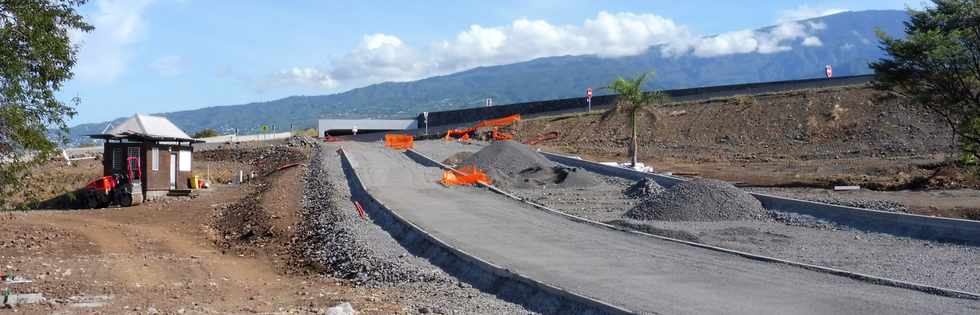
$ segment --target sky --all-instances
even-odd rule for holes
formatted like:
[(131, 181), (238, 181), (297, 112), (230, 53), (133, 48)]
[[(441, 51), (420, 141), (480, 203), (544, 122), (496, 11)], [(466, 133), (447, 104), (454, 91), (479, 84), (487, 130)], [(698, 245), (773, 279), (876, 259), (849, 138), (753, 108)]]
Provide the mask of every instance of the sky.
[[(385, 81), (409, 81), (478, 67), (520, 62), (549, 56), (594, 54), (605, 58), (638, 54), (656, 44), (668, 55), (692, 54), (701, 57), (743, 53), (771, 53), (789, 49), (786, 44), (796, 40), (806, 45), (820, 46), (820, 38), (811, 34), (822, 25), (794, 21), (846, 11), (919, 8), (922, 1), (884, 0), (842, 1), (586, 1), (582, 0), (466, 1), (342, 1), (118, 0), (92, 0), (78, 10), (97, 28), (89, 33), (73, 32), (70, 37), (79, 50), (74, 77), (57, 93), (64, 101), (78, 96), (81, 100), (71, 124), (98, 122), (139, 113), (157, 113), (271, 100), (290, 96), (332, 94)], [(779, 26), (766, 33), (752, 31), (771, 24)]]

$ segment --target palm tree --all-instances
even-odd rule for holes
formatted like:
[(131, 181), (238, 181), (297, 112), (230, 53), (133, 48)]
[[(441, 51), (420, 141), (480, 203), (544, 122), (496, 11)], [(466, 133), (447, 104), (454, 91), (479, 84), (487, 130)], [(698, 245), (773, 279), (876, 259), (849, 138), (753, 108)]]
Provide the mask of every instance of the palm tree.
[(660, 91), (643, 92), (642, 88), (647, 78), (653, 76), (653, 71), (642, 74), (633, 79), (618, 78), (605, 88), (610, 90), (619, 95), (616, 98), (616, 106), (613, 110), (624, 110), (628, 111), (630, 116), (631, 142), (628, 149), (631, 160), (631, 166), (635, 168), (638, 162), (637, 117), (637, 113), (643, 108), (650, 105), (654, 105), (658, 106), (667, 102), (667, 96)]

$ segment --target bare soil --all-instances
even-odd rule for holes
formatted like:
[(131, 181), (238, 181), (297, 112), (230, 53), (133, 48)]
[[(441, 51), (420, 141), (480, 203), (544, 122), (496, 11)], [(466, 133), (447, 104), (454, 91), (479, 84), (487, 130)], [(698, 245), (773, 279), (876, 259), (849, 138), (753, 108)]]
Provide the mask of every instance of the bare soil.
[[(201, 192), (196, 198), (169, 198), (132, 207), (93, 210), (9, 211), (0, 213), (0, 271), (34, 280), (28, 284), (2, 285), (16, 293), (41, 293), (49, 300), (47, 304), (18, 306), (18, 311), (27, 314), (72, 313), (203, 313), (321, 313), (324, 309), (342, 302), (351, 302), (358, 311), (369, 314), (404, 313), (396, 294), (384, 289), (358, 288), (346, 282), (312, 271), (301, 258), (293, 254), (302, 201), (304, 165), (269, 173), (241, 186), (221, 185)], [(261, 166), (264, 172), (295, 161), (287, 159), (268, 163), (248, 163)], [(247, 214), (260, 220), (234, 220), (232, 214)], [(291, 158), (308, 159), (305, 150)], [(239, 163), (243, 162), (216, 158), (217, 162)]]
[[(901, 99), (887, 96), (866, 87), (850, 87), (799, 91), (715, 99), (697, 102), (676, 103), (663, 107), (642, 109), (638, 115), (639, 135), (639, 160), (661, 172), (726, 180), (741, 186), (831, 188), (837, 185), (859, 185), (867, 189), (884, 191), (945, 189), (980, 189), (980, 179), (965, 168), (951, 161), (956, 155), (956, 148), (949, 130), (938, 117)], [(528, 140), (549, 132), (559, 132), (558, 138), (541, 142), (537, 146), (545, 150), (580, 156), (592, 160), (625, 162), (628, 158), (626, 149), (629, 142), (628, 115), (625, 111), (611, 111), (530, 119), (518, 122), (511, 129), (518, 140)], [(959, 204), (945, 204), (941, 207), (918, 207), (917, 212), (957, 217), (968, 217), (977, 210), (977, 200)]]

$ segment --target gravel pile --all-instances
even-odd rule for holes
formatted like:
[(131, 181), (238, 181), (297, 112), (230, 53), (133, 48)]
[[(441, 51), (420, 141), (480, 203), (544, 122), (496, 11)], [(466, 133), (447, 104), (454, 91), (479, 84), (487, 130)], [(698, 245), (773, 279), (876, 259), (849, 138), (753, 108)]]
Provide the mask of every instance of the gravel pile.
[(763, 219), (769, 216), (759, 201), (746, 192), (741, 190), (726, 182), (704, 179), (696, 179), (690, 181), (677, 184), (661, 193), (647, 198), (624, 214), (625, 218), (641, 220), (686, 221), (719, 221), (730, 220)]
[(307, 174), (303, 215), (305, 225), (301, 227), (301, 247), (297, 255), (322, 271), (362, 286), (390, 288), (397, 291), (400, 300), (395, 302), (409, 305), (410, 312), (446, 314), (527, 314), (531, 312), (518, 305), (501, 300), (451, 276), (427, 260), (411, 254), (369, 217), (366, 221), (358, 216), (351, 202), (351, 193), (337, 155), (332, 148), (321, 149), (316, 147), (315, 156)]
[(598, 180), (585, 172), (581, 172), (574, 168), (560, 167), (526, 145), (513, 141), (497, 141), (466, 158), (462, 161), (461, 165), (474, 165), (478, 168), (487, 172), (496, 185), (511, 188), (521, 188), (547, 186), (572, 187), (589, 187), (597, 184)]
[(654, 180), (650, 178), (645, 178), (639, 181), (638, 181), (623, 191), (624, 195), (631, 198), (642, 199), (651, 197), (661, 193), (666, 190)]

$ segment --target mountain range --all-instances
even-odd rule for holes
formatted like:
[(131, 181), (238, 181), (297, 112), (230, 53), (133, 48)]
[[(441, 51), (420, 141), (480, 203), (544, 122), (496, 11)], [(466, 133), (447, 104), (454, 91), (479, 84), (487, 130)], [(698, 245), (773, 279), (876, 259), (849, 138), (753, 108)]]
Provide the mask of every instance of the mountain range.
[[(903, 37), (906, 11), (882, 10), (875, 11), (845, 12), (803, 21), (821, 27), (813, 34), (819, 38), (820, 45), (805, 45), (798, 40), (788, 46), (788, 50), (772, 53), (744, 53), (705, 57), (688, 54), (680, 56), (665, 56), (657, 45), (636, 56), (608, 58), (589, 55), (548, 57), (512, 64), (476, 68), (456, 73), (407, 82), (385, 82), (330, 95), (294, 96), (271, 101), (235, 105), (207, 107), (199, 109), (155, 114), (166, 117), (190, 134), (208, 127), (225, 133), (235, 129), (244, 134), (257, 132), (261, 125), (275, 125), (279, 130), (315, 127), (317, 118), (373, 118), (414, 117), (421, 111), (436, 111), (481, 106), (485, 98), (492, 97), (495, 104), (502, 104), (583, 96), (586, 87), (601, 87), (620, 76), (629, 76), (653, 70), (657, 76), (647, 84), (647, 89), (666, 89), (823, 77), (825, 65), (833, 65), (834, 76), (869, 74), (868, 63), (884, 56), (874, 31), (880, 30), (892, 36)], [(89, 141), (83, 136), (102, 132), (108, 122), (76, 125), (69, 130), (73, 144)], [(756, 32), (769, 32), (776, 26), (769, 26)], [(110, 122), (114, 124), (122, 121), (123, 117)]]

